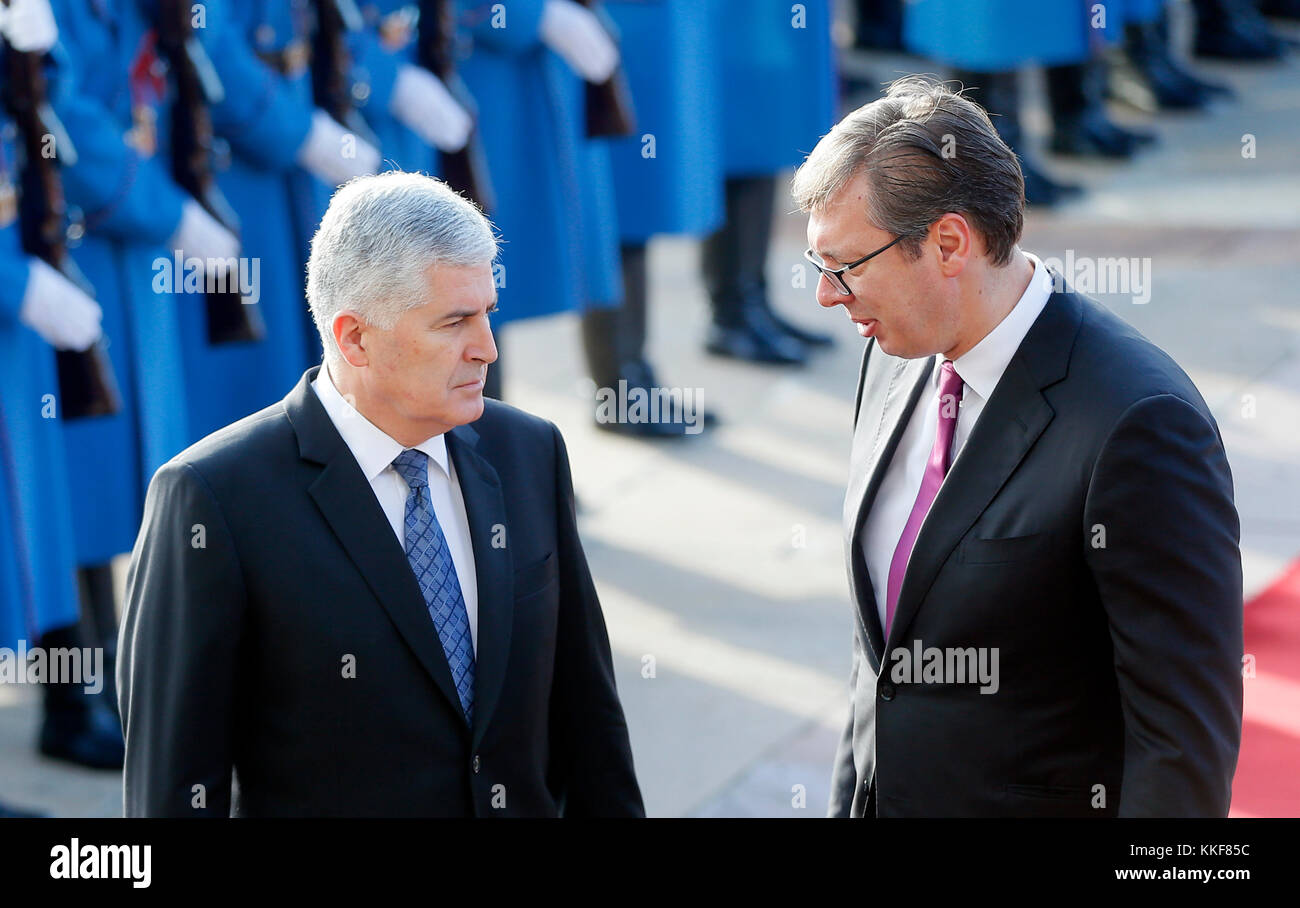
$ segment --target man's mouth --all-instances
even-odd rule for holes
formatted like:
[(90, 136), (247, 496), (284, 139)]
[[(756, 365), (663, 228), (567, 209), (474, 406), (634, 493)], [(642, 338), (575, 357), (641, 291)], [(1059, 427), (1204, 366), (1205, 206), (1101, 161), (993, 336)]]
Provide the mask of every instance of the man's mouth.
[(874, 319), (857, 319), (855, 318), (851, 320), (855, 323), (858, 332), (862, 337), (867, 338), (874, 336), (878, 327), (878, 322)]

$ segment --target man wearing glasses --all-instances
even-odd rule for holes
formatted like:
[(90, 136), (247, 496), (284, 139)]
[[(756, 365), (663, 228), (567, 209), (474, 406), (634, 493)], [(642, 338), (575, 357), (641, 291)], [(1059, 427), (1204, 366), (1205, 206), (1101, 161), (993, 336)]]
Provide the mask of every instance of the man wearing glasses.
[(849, 717), (835, 758), (831, 816), (1226, 816), (1241, 737), (1242, 578), (1231, 474), (1216, 423), (1190, 379), (1168, 356), (1103, 307), (1064, 288), (1039, 259), (1019, 249), (1024, 207), (1022, 170), (980, 107), (940, 85), (914, 77), (893, 84), (885, 97), (850, 114), (820, 142), (794, 177), (793, 196), (809, 217), (807, 257), (821, 274), (816, 293), (820, 306), (842, 306), (866, 342), (857, 392), (850, 480), (843, 513), (855, 619)]

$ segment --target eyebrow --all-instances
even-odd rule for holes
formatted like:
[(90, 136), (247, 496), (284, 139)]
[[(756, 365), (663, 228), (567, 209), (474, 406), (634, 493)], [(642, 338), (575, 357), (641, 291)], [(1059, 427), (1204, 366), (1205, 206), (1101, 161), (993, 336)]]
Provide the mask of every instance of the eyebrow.
[[(475, 308), (473, 309), (456, 310), (445, 314), (438, 319), (438, 323), (456, 319), (472, 317), (478, 314), (480, 310)], [(489, 312), (498, 308), (498, 298), (494, 297), (488, 308)]]
[(813, 251), (819, 255), (825, 263), (828, 259), (833, 260), (842, 265), (846, 264), (851, 261), (855, 261), (862, 256), (856, 256), (852, 258), (844, 258), (834, 252), (818, 252), (815, 248)]

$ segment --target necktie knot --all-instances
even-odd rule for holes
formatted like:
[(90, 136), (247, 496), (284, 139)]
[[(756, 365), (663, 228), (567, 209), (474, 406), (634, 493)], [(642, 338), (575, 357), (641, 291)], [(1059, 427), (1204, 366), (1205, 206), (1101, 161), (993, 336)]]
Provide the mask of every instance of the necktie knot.
[(944, 360), (941, 365), (940, 380), (940, 395), (951, 394), (960, 398), (964, 385), (963, 381), (960, 375), (956, 373), (954, 363), (950, 360)]
[(428, 486), (428, 459), (426, 454), (416, 449), (406, 449), (391, 464), (406, 482), (413, 492)]

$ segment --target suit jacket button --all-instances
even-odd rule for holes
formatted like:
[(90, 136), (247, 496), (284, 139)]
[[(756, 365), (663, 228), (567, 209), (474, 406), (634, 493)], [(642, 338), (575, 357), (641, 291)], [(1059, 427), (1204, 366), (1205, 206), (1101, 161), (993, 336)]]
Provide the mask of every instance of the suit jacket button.
[(895, 687), (891, 684), (887, 682), (879, 686), (879, 694), (882, 699), (888, 701), (893, 700), (895, 693)]
[(472, 769), (475, 774), (479, 773), (481, 769), (481, 761), (479, 755), (475, 754), (472, 760)]

